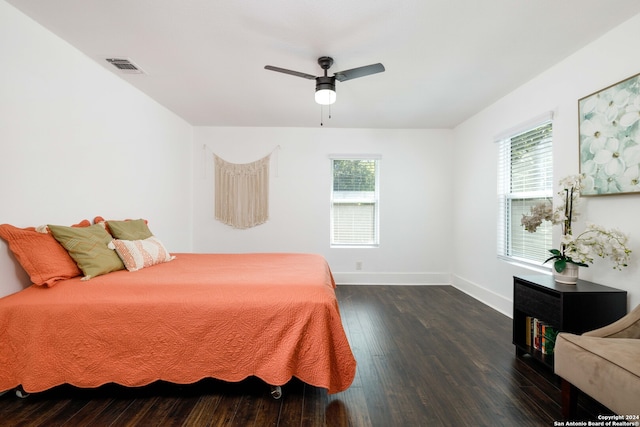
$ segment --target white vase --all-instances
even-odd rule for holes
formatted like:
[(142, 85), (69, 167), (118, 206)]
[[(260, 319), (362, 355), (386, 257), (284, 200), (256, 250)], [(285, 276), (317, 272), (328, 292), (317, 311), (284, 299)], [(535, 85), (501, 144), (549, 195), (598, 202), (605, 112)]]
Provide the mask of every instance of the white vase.
[(571, 263), (567, 263), (565, 269), (558, 273), (553, 267), (553, 275), (556, 282), (564, 284), (568, 284), (575, 285), (578, 280), (579, 270), (579, 266), (575, 264)]

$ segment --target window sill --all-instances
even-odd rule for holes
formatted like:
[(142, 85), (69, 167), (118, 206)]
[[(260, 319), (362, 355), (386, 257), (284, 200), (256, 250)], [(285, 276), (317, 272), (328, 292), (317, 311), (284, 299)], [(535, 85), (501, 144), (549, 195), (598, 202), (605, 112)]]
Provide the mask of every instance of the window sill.
[(379, 244), (371, 245), (347, 245), (349, 244), (341, 245), (331, 244), (330, 247), (332, 249), (343, 249), (341, 248), (350, 249), (369, 249), (374, 248), (374, 249), (379, 247)]
[(552, 270), (550, 266), (543, 265), (507, 257), (502, 256), (498, 256), (498, 260), (499, 259), (508, 263), (512, 265), (534, 271), (538, 273), (547, 274), (551, 274)]

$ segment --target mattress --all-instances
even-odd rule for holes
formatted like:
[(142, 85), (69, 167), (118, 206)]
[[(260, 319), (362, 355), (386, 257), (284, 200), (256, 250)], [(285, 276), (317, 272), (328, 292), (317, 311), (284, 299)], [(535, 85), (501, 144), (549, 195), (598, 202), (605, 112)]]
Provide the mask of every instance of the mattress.
[(327, 389), (330, 394), (349, 388), (355, 375), (356, 364), (342, 324), (332, 274), (324, 258), (314, 254), (201, 254), (179, 253), (173, 261), (132, 272), (120, 270), (82, 282), (79, 277), (62, 281), (50, 288), (33, 286), (0, 299), (0, 392), (19, 386), (27, 392), (39, 392), (61, 384), (69, 384), (80, 387), (96, 387), (106, 383), (115, 383), (127, 386), (141, 386), (159, 380), (185, 384), (209, 377), (227, 381), (239, 381), (253, 375), (272, 385), (285, 385), (293, 376), (308, 384)]

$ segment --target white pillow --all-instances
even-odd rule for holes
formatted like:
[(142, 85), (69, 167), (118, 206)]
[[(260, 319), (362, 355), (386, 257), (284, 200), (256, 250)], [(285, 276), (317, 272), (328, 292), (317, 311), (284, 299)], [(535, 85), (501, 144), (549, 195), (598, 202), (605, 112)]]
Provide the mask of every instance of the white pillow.
[(124, 240), (114, 239), (109, 244), (109, 248), (114, 249), (123, 262), (128, 271), (136, 271), (146, 267), (170, 261), (176, 257), (171, 256), (162, 243), (154, 236), (141, 240)]

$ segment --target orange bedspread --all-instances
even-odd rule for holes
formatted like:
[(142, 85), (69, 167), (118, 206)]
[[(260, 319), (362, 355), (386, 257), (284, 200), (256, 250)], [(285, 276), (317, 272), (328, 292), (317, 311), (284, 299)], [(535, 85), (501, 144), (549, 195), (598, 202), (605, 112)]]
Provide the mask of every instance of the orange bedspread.
[(353, 381), (356, 364), (342, 325), (330, 270), (323, 257), (306, 254), (176, 254), (176, 260), (134, 272), (118, 271), (83, 282), (79, 277), (60, 282), (51, 288), (34, 286), (0, 299), (0, 392), (22, 385), (26, 392), (37, 392), (65, 383), (81, 387), (96, 387), (111, 381), (126, 386), (138, 386), (161, 380), (177, 383), (193, 383), (207, 376), (231, 382), (255, 375), (271, 385), (283, 385), (294, 376), (309, 384), (328, 389), (330, 394), (345, 390)]

